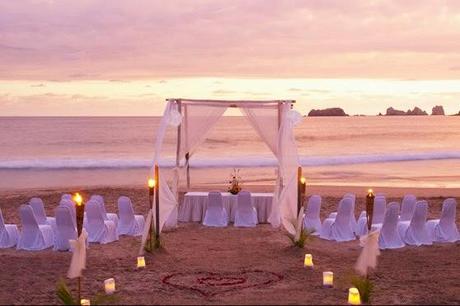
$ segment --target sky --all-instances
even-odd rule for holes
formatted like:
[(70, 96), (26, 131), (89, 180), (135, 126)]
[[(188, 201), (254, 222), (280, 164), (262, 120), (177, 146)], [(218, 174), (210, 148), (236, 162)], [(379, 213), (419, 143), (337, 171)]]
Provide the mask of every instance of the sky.
[(341, 107), (351, 114), (378, 114), (390, 106), (406, 110), (418, 105), (429, 112), (434, 105), (443, 105), (448, 113), (460, 112), (460, 1), (431, 1), (327, 0), (293, 1), (255, 0), (247, 1), (205, 0), (183, 1), (25, 0), (12, 1), (0, 0), (0, 116), (67, 115), (160, 115), (166, 98), (261, 99), (296, 99), (296, 109), (304, 113), (313, 108)]

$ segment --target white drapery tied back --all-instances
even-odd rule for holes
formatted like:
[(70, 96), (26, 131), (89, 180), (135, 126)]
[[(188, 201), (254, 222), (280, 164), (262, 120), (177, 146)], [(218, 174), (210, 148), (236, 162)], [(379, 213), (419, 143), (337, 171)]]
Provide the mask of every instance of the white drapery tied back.
[(173, 108), (170, 111), (168, 121), (168, 123), (170, 126), (177, 127), (181, 124), (182, 120), (182, 116), (180, 112), (177, 109)]
[(295, 110), (289, 110), (287, 113), (287, 117), (290, 122), (295, 126), (297, 126), (303, 119), (303, 117), (301, 113)]
[(72, 279), (81, 276), (82, 270), (86, 268), (86, 240), (88, 235), (85, 229), (82, 229), (82, 232), (80, 236), (77, 240), (70, 240), (71, 249), (73, 250), (73, 256), (72, 254), (71, 264), (69, 268), (67, 276)]

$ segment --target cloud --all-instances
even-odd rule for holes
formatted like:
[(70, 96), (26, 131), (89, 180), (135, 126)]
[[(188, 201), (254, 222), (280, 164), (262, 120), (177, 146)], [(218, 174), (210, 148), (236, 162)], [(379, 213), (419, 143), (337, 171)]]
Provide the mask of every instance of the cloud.
[(0, 66), (5, 67), (0, 73), (0, 79), (50, 79), (61, 80), (100, 79), (129, 80), (150, 78), (204, 76), (303, 77), (459, 78), (459, 71), (450, 69), (451, 63), (460, 62), (460, 1), (371, 1), (366, 0), (344, 1), (335, 0), (315, 1), (236, 0), (231, 2), (222, 0), (170, 1), (165, 2), (147, 1), (98, 0), (56, 1), (22, 0), (24, 1), (0, 1), (0, 26), (2, 33), (2, 43), (0, 47)]

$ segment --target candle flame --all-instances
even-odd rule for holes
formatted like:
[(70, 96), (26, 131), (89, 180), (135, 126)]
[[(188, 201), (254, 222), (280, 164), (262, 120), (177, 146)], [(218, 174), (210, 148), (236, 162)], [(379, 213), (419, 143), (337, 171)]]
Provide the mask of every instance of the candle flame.
[(154, 188), (156, 184), (156, 181), (154, 179), (150, 178), (148, 180), (148, 187), (150, 188)]
[(78, 193), (76, 193), (73, 198), (74, 202), (76, 202), (77, 206), (81, 206), (82, 204), (82, 200), (83, 202), (82, 196)]

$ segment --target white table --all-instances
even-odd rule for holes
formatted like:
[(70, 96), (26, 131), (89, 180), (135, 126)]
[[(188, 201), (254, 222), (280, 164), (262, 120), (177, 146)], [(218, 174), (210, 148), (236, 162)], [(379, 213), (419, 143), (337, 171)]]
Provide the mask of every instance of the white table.
[[(208, 202), (208, 192), (187, 192), (184, 197), (184, 200), (182, 204), (179, 208), (178, 220), (181, 222), (201, 222), (204, 218)], [(256, 208), (259, 223), (268, 223), (268, 219), (270, 215), (273, 196), (273, 193), (251, 193), (252, 204)], [(226, 209), (231, 222), (234, 222), (234, 220), (237, 202), (237, 196), (227, 192), (222, 192), (223, 204), (224, 208)]]

